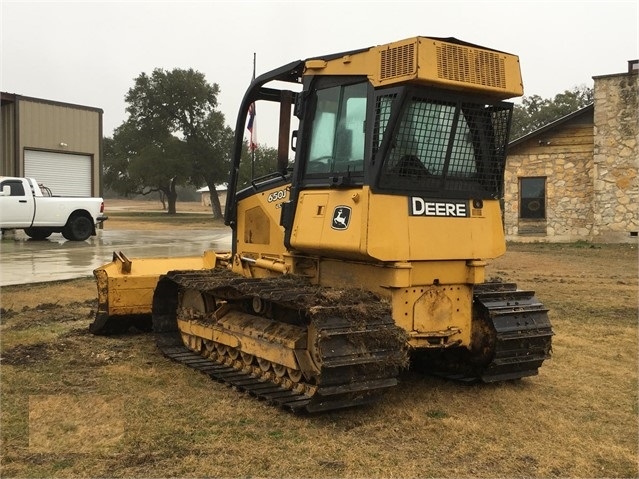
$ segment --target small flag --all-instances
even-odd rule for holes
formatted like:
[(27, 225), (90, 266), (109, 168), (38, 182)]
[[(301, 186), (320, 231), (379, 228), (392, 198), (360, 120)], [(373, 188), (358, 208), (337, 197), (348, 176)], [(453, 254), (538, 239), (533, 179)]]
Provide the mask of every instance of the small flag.
[(247, 129), (250, 133), (249, 147), (250, 151), (254, 151), (257, 147), (256, 122), (256, 112), (255, 103), (252, 103), (249, 108), (249, 117), (247, 125)]

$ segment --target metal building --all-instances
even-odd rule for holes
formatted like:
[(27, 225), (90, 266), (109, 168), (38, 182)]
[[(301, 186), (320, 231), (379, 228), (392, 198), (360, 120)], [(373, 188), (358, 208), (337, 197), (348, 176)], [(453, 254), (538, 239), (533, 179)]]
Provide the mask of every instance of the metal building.
[(55, 195), (70, 196), (102, 196), (101, 173), (102, 157), (103, 113), (102, 109), (47, 100), (0, 92), (1, 101), (0, 122), (0, 176), (20, 176), (33, 177), (51, 189)]

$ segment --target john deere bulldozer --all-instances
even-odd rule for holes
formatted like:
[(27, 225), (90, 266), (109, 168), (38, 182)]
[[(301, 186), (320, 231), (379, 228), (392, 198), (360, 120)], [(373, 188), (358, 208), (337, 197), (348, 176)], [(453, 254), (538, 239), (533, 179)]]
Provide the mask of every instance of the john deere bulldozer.
[[(368, 403), (396, 384), (399, 371), (410, 363), (433, 373), (462, 380), (492, 382), (533, 376), (550, 353), (552, 332), (546, 309), (531, 291), (520, 290), (512, 283), (485, 282), (486, 262), (505, 253), (501, 201), (512, 104), (503, 100), (523, 94), (518, 56), (452, 39), (417, 37), (388, 44), (293, 62), (257, 77), (248, 88), (239, 110), (224, 219), (232, 232), (232, 251), (206, 253), (200, 258), (132, 259), (116, 252), (113, 262), (96, 270), (100, 311), (90, 329), (98, 335), (128, 326), (127, 319), (150, 315), (160, 348), (168, 356), (257, 397), (294, 411), (322, 411)], [(270, 101), (280, 106), (278, 162), (271, 173), (240, 186), (240, 163), (247, 160), (243, 128), (253, 104)]]

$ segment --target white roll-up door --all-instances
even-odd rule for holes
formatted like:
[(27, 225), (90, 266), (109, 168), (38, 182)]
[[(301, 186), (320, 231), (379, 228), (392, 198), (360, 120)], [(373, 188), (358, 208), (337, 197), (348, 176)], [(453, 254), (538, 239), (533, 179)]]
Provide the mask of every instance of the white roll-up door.
[(88, 197), (92, 196), (91, 179), (92, 167), (91, 156), (52, 152), (25, 150), (25, 177), (32, 177), (49, 188), (55, 196), (79, 196)]

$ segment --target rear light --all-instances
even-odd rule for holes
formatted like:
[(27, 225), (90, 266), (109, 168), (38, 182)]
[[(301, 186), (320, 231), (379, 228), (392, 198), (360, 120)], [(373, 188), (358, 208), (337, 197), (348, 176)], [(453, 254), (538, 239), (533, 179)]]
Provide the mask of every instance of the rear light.
[(104, 202), (101, 202), (100, 211), (100, 213), (103, 213), (104, 211)]

